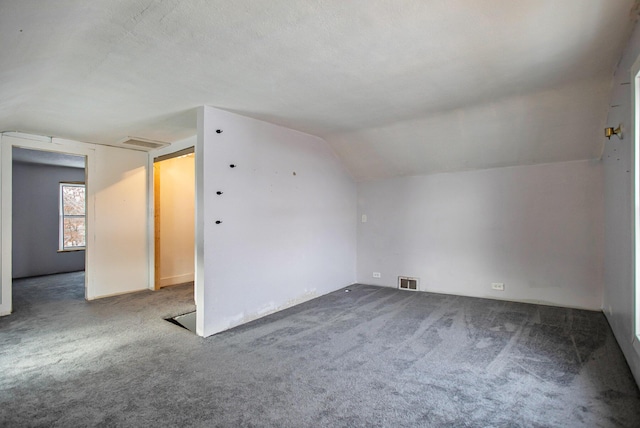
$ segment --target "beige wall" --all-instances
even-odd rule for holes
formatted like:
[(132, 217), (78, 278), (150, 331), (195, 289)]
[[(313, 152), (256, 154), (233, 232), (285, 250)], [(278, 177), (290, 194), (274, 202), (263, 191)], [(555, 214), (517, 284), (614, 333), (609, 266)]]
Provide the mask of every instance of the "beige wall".
[(194, 155), (174, 158), (154, 163), (156, 216), (156, 264), (156, 286), (161, 287), (194, 281), (194, 241), (195, 169)]
[(87, 291), (87, 298), (92, 299), (147, 289), (150, 285), (146, 265), (149, 255), (147, 241), (147, 170), (148, 156), (146, 152), (106, 146), (94, 145), (96, 165), (89, 164), (87, 175), (88, 205), (93, 197), (95, 218), (93, 224), (88, 223), (87, 230), (95, 236), (95, 248), (89, 248), (87, 258), (87, 272), (91, 286)]

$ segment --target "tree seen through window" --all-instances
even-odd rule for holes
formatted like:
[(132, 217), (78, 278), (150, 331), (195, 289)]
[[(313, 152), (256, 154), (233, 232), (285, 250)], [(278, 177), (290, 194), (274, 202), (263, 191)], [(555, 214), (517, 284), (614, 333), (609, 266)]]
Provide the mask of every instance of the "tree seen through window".
[(60, 199), (61, 203), (60, 210), (60, 221), (61, 240), (60, 249), (63, 250), (82, 249), (86, 246), (85, 233), (85, 185), (76, 183), (60, 183)]

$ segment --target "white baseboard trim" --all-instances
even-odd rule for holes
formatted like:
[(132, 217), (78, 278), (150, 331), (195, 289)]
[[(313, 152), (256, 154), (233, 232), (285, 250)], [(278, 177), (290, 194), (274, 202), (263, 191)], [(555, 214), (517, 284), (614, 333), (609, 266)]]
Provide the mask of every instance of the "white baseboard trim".
[(135, 289), (106, 294), (99, 295), (95, 296), (87, 296), (86, 295), (85, 300), (90, 301), (106, 298), (124, 295), (129, 294), (136, 293), (150, 290), (147, 288), (141, 288), (139, 289)]

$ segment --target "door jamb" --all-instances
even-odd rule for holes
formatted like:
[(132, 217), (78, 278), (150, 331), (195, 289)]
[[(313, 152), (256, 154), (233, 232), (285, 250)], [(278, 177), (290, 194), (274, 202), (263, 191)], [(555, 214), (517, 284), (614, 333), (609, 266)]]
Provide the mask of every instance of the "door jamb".
[[(0, 133), (0, 174), (1, 180), (0, 197), (0, 248), (2, 273), (0, 277), (0, 289), (1, 293), (0, 308), (0, 315), (9, 315), (12, 311), (12, 222), (13, 158), (12, 151), (13, 147), (69, 154), (85, 157), (86, 215), (86, 231), (92, 231), (95, 219), (94, 198), (91, 177), (95, 167), (95, 149), (88, 144), (79, 142), (50, 137), (44, 137), (14, 132)], [(90, 299), (92, 295), (93, 281), (92, 250), (94, 246), (93, 234), (87, 232), (85, 254), (85, 298)]]
[[(167, 159), (181, 155), (183, 151), (193, 148), (195, 153), (196, 136), (195, 136), (173, 143), (169, 146), (164, 148), (149, 152), (148, 161), (148, 205), (148, 252), (149, 256), (148, 259), (149, 263), (148, 267), (149, 283), (148, 289), (152, 290), (156, 290), (156, 274), (155, 227), (155, 188), (154, 163), (156, 159)], [(197, 300), (194, 291), (194, 301)], [(196, 267), (198, 266), (194, 266), (194, 276)], [(197, 265), (197, 257), (195, 262)]]

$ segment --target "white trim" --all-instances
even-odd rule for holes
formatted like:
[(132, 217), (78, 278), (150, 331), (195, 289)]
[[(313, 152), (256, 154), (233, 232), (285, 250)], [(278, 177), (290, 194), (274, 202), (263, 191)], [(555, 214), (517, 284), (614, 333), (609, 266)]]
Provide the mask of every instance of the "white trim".
[(196, 307), (196, 334), (205, 337), (209, 335), (205, 328), (205, 276), (204, 253), (204, 230), (205, 226), (204, 217), (204, 152), (205, 130), (206, 106), (198, 107), (197, 120), (197, 138), (195, 146), (195, 176), (196, 181), (195, 188), (195, 268), (194, 290)]
[(155, 214), (154, 205), (155, 201), (154, 194), (154, 188), (155, 184), (154, 179), (154, 157), (153, 152), (149, 152), (147, 164), (147, 216), (147, 235), (148, 239), (147, 243), (148, 249), (148, 276), (149, 280), (148, 287), (149, 290), (155, 290)]
[(86, 201), (85, 204), (85, 215), (64, 215), (64, 206), (63, 187), (80, 187), (85, 190), (85, 202), (86, 200), (86, 187), (84, 183), (60, 182), (58, 196), (59, 203), (58, 236), (58, 252), (64, 252), (84, 250), (86, 249), (86, 235), (85, 238), (85, 245), (81, 246), (65, 247), (64, 244), (64, 219), (68, 217), (75, 218), (81, 218), (85, 220), (85, 236), (86, 234)]
[(5, 143), (7, 137), (0, 133), (0, 242), (0, 269), (1, 273), (0, 278), (0, 315), (9, 315), (12, 311), (12, 281), (11, 222), (12, 198), (11, 192), (12, 162), (11, 156), (12, 146)]
[(637, 117), (640, 113), (640, 58), (639, 56), (631, 68), (631, 81), (634, 83), (631, 85), (632, 115), (631, 119), (633, 123), (630, 127), (631, 130), (634, 179), (632, 187), (634, 204), (633, 221), (634, 251), (633, 258), (633, 267), (634, 271), (633, 278), (633, 313), (632, 340), (633, 346), (640, 356), (640, 346), (638, 342), (640, 338), (640, 245), (640, 143), (640, 122)]
[(2, 273), (0, 278), (1, 286), (0, 315), (10, 313), (12, 309), (12, 187), (12, 148), (16, 147), (82, 156), (85, 156), (86, 221), (85, 278), (85, 297), (89, 300), (93, 298), (93, 261), (94, 235), (91, 233), (95, 218), (95, 199), (92, 189), (91, 172), (95, 167), (95, 150), (90, 144), (58, 139), (11, 132), (0, 134), (0, 171), (1, 183), (0, 190), (1, 244), (0, 242)]

